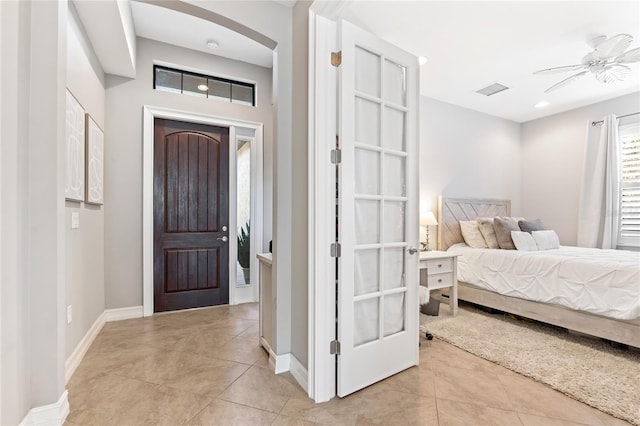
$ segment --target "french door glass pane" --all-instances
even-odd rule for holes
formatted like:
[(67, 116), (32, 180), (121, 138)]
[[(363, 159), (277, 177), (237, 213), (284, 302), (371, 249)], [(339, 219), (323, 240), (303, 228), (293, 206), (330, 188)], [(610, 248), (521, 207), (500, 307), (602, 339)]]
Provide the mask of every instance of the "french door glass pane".
[(379, 124), (380, 120), (380, 105), (374, 102), (360, 98), (355, 98), (355, 142), (357, 143), (380, 146)]
[(354, 296), (357, 296), (378, 291), (379, 287), (379, 268), (380, 264), (379, 259), (379, 249), (371, 249), (369, 250), (356, 250), (355, 255), (355, 266), (354, 264), (355, 275)]
[(388, 336), (404, 330), (404, 326), (405, 292), (388, 295), (384, 297), (384, 311), (383, 315), (384, 321), (384, 325), (383, 336)]
[(380, 57), (362, 48), (356, 47), (355, 56), (355, 81), (356, 91), (362, 92), (375, 97), (380, 97)]
[(369, 200), (355, 200), (355, 233), (356, 239), (355, 243), (359, 245), (366, 244), (379, 243), (380, 241), (379, 225), (380, 219), (380, 202)]
[(405, 106), (406, 104), (406, 68), (389, 60), (385, 60), (384, 76), (384, 100), (400, 105)]
[(354, 302), (354, 346), (358, 346), (365, 343), (378, 339), (379, 335), (379, 297)]
[(396, 202), (386, 201), (384, 204), (384, 243), (401, 242), (405, 242), (405, 202)]
[(404, 277), (404, 268), (405, 258), (404, 260), (405, 250), (401, 247), (396, 247), (392, 248), (384, 248), (384, 288), (385, 290), (397, 288), (405, 286)]
[(251, 145), (250, 141), (238, 140), (237, 145), (236, 159), (237, 165), (237, 211), (238, 259), (236, 279), (236, 284), (240, 285), (251, 284), (250, 279), (250, 267), (251, 263), (250, 248), (250, 243), (251, 201)]
[(397, 151), (406, 151), (405, 134), (405, 112), (393, 108), (385, 107), (384, 110), (384, 127), (383, 144), (385, 148)]
[(380, 171), (380, 154), (379, 152), (356, 148), (355, 151), (355, 190), (356, 194), (365, 195), (379, 195), (380, 193), (379, 181)]
[(403, 157), (391, 154), (386, 154), (384, 157), (384, 195), (391, 196), (406, 196), (405, 175), (405, 157)]

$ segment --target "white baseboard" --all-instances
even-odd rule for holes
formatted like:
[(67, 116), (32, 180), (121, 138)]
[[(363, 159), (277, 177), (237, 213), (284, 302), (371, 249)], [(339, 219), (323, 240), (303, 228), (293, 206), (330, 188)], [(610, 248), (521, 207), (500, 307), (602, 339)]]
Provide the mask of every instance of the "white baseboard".
[(64, 423), (69, 413), (68, 393), (66, 389), (56, 403), (46, 405), (32, 408), (27, 414), (20, 424), (20, 426), (62, 426)]
[(269, 364), (274, 373), (278, 374), (289, 371), (304, 390), (308, 393), (308, 371), (293, 354), (289, 353), (280, 355), (275, 354), (266, 340), (261, 337), (260, 340), (261, 345), (266, 349), (269, 354)]
[(105, 310), (105, 321), (108, 322), (124, 320), (128, 319), (141, 318), (143, 317), (143, 306), (132, 306), (124, 308), (109, 309)]
[(78, 344), (72, 353), (67, 359), (65, 363), (65, 383), (67, 383), (77, 368), (86, 353), (105, 323), (105, 312), (103, 312), (96, 320)]
[(276, 355), (273, 351), (269, 351), (270, 357), (269, 362), (273, 369), (275, 374), (279, 374), (290, 370), (290, 355), (289, 353), (281, 355)]
[(261, 344), (267, 351), (269, 355), (269, 365), (276, 375), (284, 372), (289, 371), (290, 363), (290, 354), (277, 355), (272, 349), (267, 341), (262, 337), (260, 339)]
[(142, 306), (133, 306), (133, 307), (110, 309), (104, 311), (96, 320), (78, 344), (72, 353), (67, 359), (65, 363), (65, 384), (69, 381), (75, 371), (81, 362), (84, 356), (106, 322), (110, 322), (135, 318), (142, 318), (143, 314), (143, 310)]
[(309, 389), (308, 388), (308, 371), (293, 354), (290, 354), (290, 371), (293, 376), (303, 389), (308, 393)]

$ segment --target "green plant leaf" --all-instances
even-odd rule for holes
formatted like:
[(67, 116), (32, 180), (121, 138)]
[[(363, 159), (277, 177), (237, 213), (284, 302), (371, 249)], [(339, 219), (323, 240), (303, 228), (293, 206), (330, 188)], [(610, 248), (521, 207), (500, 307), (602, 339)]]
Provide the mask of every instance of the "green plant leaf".
[(240, 230), (237, 237), (238, 247), (237, 246), (238, 256), (238, 261), (242, 268), (250, 268), (250, 223), (246, 222), (244, 226)]

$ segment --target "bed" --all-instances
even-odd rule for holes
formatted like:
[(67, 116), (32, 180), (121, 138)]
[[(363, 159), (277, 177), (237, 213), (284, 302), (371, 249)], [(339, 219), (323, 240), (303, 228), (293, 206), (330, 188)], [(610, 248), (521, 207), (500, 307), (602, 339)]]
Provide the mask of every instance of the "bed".
[[(606, 339), (640, 348), (640, 280), (635, 279), (640, 273), (640, 265), (635, 269), (633, 264), (636, 254), (622, 253), (625, 270), (619, 275), (609, 274), (609, 289), (594, 285), (588, 292), (569, 287), (554, 293), (549, 289), (550, 285), (529, 295), (524, 290), (527, 286), (508, 276), (510, 272), (499, 270), (502, 264), (514, 266), (534, 261), (523, 252), (495, 249), (472, 249), (464, 246), (459, 221), (474, 220), (478, 217), (511, 216), (510, 200), (456, 198), (440, 197), (438, 208), (438, 250), (460, 252), (458, 294), (459, 299)], [(552, 257), (564, 256), (563, 265), (570, 265), (573, 270), (589, 275), (596, 264), (605, 262), (607, 267), (617, 270), (617, 252), (561, 247), (561, 249), (533, 254), (538, 265), (553, 261)], [(547, 284), (566, 285), (562, 277), (549, 275)], [(492, 275), (480, 275), (479, 269), (486, 269), (496, 272)], [(474, 257), (480, 268), (466, 268), (474, 262)], [(626, 283), (617, 287), (616, 282)]]

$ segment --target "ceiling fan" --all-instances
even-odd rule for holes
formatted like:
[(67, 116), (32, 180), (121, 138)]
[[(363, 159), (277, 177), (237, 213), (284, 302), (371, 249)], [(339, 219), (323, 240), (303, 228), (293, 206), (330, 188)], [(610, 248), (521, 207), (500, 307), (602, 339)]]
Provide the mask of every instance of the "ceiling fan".
[(567, 85), (591, 72), (598, 81), (609, 84), (624, 80), (629, 74), (631, 70), (626, 64), (628, 64), (640, 61), (640, 48), (635, 48), (624, 52), (631, 44), (633, 40), (632, 36), (628, 34), (620, 34), (610, 37), (600, 36), (593, 39), (588, 43), (593, 50), (582, 58), (581, 64), (556, 67), (540, 70), (533, 73), (535, 75), (553, 74), (571, 71), (581, 71), (547, 88), (544, 93), (551, 92)]

